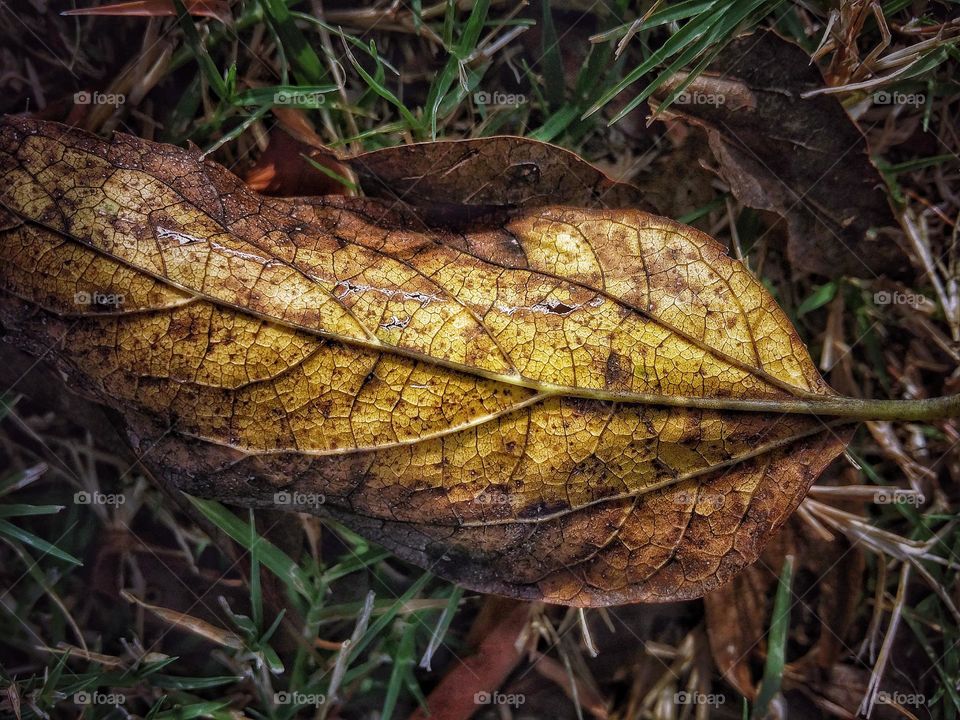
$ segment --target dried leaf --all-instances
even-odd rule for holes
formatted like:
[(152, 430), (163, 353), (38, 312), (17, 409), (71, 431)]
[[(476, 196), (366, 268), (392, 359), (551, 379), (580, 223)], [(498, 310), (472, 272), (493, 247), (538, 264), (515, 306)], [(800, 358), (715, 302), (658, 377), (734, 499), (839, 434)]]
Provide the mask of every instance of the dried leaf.
[(407, 559), (473, 589), (578, 606), (693, 598), (724, 583), (756, 558), (772, 532), (788, 518), (818, 474), (844, 447), (850, 429), (807, 413), (843, 414), (787, 319), (760, 283), (708, 235), (637, 210), (601, 210), (551, 206), (516, 210), (503, 226), (456, 234), (414, 223), (404, 207), (362, 197), (272, 198), (253, 194), (239, 179), (197, 153), (117, 134), (109, 142), (57, 124), (8, 117), (0, 126), (0, 317), (9, 335), (28, 351), (55, 361), (73, 387), (118, 410), (143, 461), (189, 492), (242, 505), (303, 509), (334, 516)]
[[(820, 72), (803, 49), (770, 30), (760, 30), (734, 40), (668, 109), (672, 112), (705, 128), (712, 149), (734, 194), (745, 205), (778, 213), (787, 219), (789, 232), (788, 257), (795, 268), (831, 277), (843, 274), (870, 278), (882, 273), (895, 274), (903, 264), (903, 255), (889, 230), (898, 226), (887, 199), (882, 177), (870, 159), (866, 140), (837, 98), (825, 95), (803, 98), (801, 93), (824, 86)], [(658, 95), (662, 99), (678, 84), (674, 81)]]

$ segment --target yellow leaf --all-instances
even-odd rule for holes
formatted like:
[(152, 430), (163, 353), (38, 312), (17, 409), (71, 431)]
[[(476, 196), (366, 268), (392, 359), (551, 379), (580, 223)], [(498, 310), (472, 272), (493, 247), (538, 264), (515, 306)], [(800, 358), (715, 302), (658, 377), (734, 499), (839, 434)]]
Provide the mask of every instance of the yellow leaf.
[(337, 518), (401, 556), (473, 589), (576, 605), (690, 599), (720, 585), (756, 559), (768, 537), (791, 514), (819, 473), (842, 451), (861, 405), (833, 394), (817, 373), (800, 338), (762, 285), (714, 240), (690, 227), (636, 210), (525, 206), (497, 225), (456, 232), (425, 225), (402, 205), (359, 197), (273, 198), (259, 196), (223, 168), (189, 151), (117, 134), (109, 142), (57, 124), (8, 117), (0, 126), (0, 319), (25, 349), (55, 361), (75, 387), (120, 411), (144, 460), (189, 492), (242, 505), (305, 509)]

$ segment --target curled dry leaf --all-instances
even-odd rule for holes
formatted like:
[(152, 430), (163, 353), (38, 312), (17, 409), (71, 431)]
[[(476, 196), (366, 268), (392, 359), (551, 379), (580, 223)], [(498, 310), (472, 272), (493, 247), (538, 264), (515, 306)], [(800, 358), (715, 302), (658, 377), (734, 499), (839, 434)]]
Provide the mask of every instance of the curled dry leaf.
[[(343, 178), (352, 169), (366, 195), (388, 199), (419, 210), (419, 216), (459, 225), (481, 218), (488, 223), (505, 210), (549, 205), (654, 210), (638, 186), (614, 180), (569, 150), (527, 138), (508, 136), (429, 142), (386, 148), (356, 155), (342, 155), (323, 145), (316, 133), (272, 131), (270, 145), (246, 176), (247, 185), (262, 193), (283, 196), (343, 193), (344, 186), (303, 159), (303, 155)], [(280, 109), (286, 118), (293, 119), (292, 110)]]
[(108, 141), (56, 124), (8, 117), (0, 125), (0, 316), (9, 338), (34, 354), (54, 360), (72, 386), (116, 410), (144, 462), (189, 492), (243, 505), (313, 511), (333, 516), (405, 558), (472, 589), (577, 606), (692, 598), (721, 585), (756, 559), (769, 536), (789, 517), (815, 478), (845, 446), (850, 427), (809, 414), (858, 415), (822, 381), (794, 329), (761, 284), (713, 239), (691, 228), (644, 212), (547, 206), (515, 210), (502, 226), (455, 233), (425, 226), (397, 203), (343, 196), (290, 199), (259, 196), (223, 168), (190, 151), (118, 134)]

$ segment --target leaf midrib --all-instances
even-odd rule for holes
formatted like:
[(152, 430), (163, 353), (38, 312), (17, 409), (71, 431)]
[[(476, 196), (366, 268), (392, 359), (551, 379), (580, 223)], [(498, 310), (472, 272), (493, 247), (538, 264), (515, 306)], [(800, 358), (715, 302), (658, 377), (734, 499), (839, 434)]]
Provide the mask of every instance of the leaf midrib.
[(851, 398), (813, 394), (807, 397), (760, 398), (708, 397), (622, 392), (591, 388), (581, 388), (542, 382), (521, 376), (506, 375), (428, 355), (412, 350), (383, 343), (347, 337), (320, 329), (284, 320), (202, 293), (105, 251), (60, 229), (27, 217), (0, 201), (9, 210), (28, 223), (55, 232), (115, 261), (204, 301), (240, 312), (278, 326), (285, 327), (344, 344), (360, 347), (382, 353), (389, 353), (456, 372), (480, 377), (505, 384), (528, 388), (547, 398), (558, 396), (631, 404), (675, 407), (705, 410), (802, 414), (863, 418), (862, 402)]

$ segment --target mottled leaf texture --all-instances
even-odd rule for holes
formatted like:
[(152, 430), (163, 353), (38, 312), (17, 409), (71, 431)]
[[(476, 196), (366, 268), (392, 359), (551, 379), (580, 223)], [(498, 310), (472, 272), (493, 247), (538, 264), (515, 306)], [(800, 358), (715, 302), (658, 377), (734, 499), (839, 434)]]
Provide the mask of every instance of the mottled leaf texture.
[(55, 362), (74, 388), (117, 410), (144, 462), (188, 492), (251, 507), (273, 506), (277, 492), (322, 494), (326, 504), (301, 508), (334, 517), (413, 562), (475, 590), (579, 606), (692, 598), (720, 585), (756, 559), (767, 538), (793, 511), (817, 475), (843, 449), (848, 431), (796, 410), (830, 394), (790, 323), (758, 281), (709, 237), (691, 228), (639, 211), (544, 206), (516, 209), (502, 226), (468, 232), (429, 228), (397, 202), (342, 196), (286, 199), (259, 196), (226, 170), (193, 152), (117, 134), (108, 141), (57, 124), (8, 117), (0, 126), (0, 315), (9, 341)]

